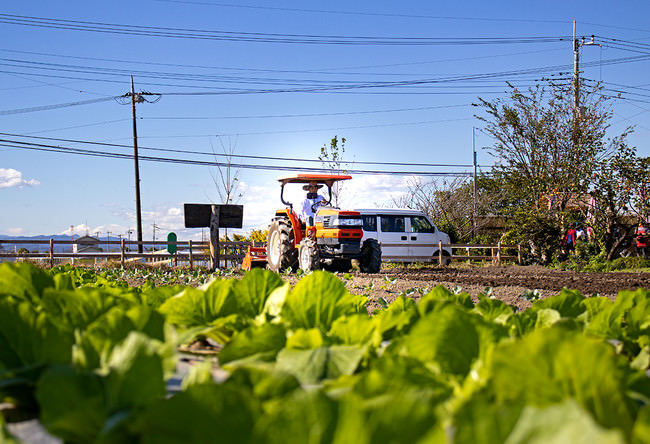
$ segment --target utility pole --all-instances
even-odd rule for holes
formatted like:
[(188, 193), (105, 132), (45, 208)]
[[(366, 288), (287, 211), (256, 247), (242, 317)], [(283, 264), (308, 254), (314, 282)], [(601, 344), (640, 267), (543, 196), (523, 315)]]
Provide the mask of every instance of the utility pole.
[[(140, 188), (139, 165), (137, 137), (136, 112), (136, 103), (142, 103), (144, 102), (155, 103), (161, 98), (161, 94), (152, 93), (143, 91), (136, 93), (134, 89), (134, 85), (133, 76), (131, 76), (131, 91), (119, 97), (124, 100), (118, 100), (121, 104), (126, 104), (130, 102), (132, 110), (133, 142), (134, 148), (135, 187), (136, 201), (136, 216), (137, 228), (138, 252), (143, 253), (142, 236), (142, 226), (141, 211)], [(153, 100), (149, 100), (144, 97), (147, 96), (158, 96)]]
[(591, 35), (591, 41), (586, 42), (584, 36), (580, 39), (576, 38), (576, 21), (573, 21), (573, 40), (574, 62), (574, 121), (577, 121), (580, 116), (581, 118), (580, 101), (580, 75), (579, 66), (580, 48), (584, 46), (602, 46), (595, 43), (595, 37)]
[(155, 250), (156, 245), (155, 244), (156, 236), (156, 232), (159, 228), (159, 227), (155, 222), (152, 224), (153, 234), (153, 249)]
[(108, 231), (107, 232), (107, 252), (110, 252), (110, 233), (112, 232)]
[(475, 148), (475, 126), (472, 129), (472, 139), (473, 161), (473, 202), (472, 225), (472, 237), (475, 238), (476, 236), (476, 227), (477, 205), (477, 156)]
[(133, 76), (131, 76), (131, 97), (132, 115), (133, 135), (134, 157), (135, 179), (136, 207), (137, 234), (138, 246), (138, 253), (143, 253), (142, 236), (141, 204), (140, 195), (140, 185), (139, 168), (138, 151), (137, 136), (136, 113), (135, 103), (141, 103), (145, 100), (139, 95), (135, 96), (134, 87)]

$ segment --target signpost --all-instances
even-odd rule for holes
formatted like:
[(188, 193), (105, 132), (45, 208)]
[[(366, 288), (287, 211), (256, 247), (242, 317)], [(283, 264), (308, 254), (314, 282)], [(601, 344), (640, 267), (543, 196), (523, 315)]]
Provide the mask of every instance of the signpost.
[[(176, 233), (172, 232), (170, 232), (167, 236), (167, 252), (173, 255), (177, 252), (177, 237)], [(170, 263), (171, 261), (170, 266), (174, 266), (174, 258), (171, 258)]]
[(219, 263), (219, 228), (242, 228), (243, 212), (243, 205), (190, 204), (184, 203), (185, 228), (197, 228), (210, 227), (210, 267), (211, 271), (215, 271)]

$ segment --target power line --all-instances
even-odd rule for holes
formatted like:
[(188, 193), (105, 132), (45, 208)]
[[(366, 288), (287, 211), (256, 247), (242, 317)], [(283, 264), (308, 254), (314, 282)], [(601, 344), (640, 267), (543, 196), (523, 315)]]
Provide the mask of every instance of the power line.
[[(201, 155), (215, 157), (223, 157), (245, 159), (265, 160), (299, 162), (308, 162), (323, 163), (319, 160), (312, 159), (290, 158), (271, 156), (259, 156), (249, 155), (227, 154), (186, 150), (157, 148), (139, 146), (139, 149), (145, 150), (184, 154)], [(68, 143), (75, 143), (108, 147), (131, 149), (132, 147), (128, 145), (102, 142), (95, 142), (61, 138), (57, 138), (38, 136), (31, 136), (0, 132), (1, 136), (20, 137), (30, 139), (35, 139)], [(409, 166), (432, 167), (469, 167), (472, 165), (452, 164), (414, 163), (391, 162), (363, 161), (345, 162), (347, 163), (361, 165)], [(5, 140), (3, 142), (10, 142), (26, 144), (31, 144), (31, 142), (24, 142)], [(50, 145), (42, 145), (50, 147)]]
[(445, 16), (438, 16), (415, 14), (402, 14), (364, 11), (351, 11), (299, 8), (293, 8), (270, 6), (244, 5), (221, 3), (215, 3), (200, 1), (178, 0), (156, 0), (162, 2), (200, 5), (207, 6), (254, 9), (293, 12), (324, 14), (367, 16), (390, 17), (445, 20), (474, 21), (505, 22), (530, 23), (567, 23), (564, 20), (519, 19), (479, 17)]
[(320, 35), (224, 31), (212, 30), (202, 30), (183, 28), (161, 27), (69, 20), (6, 14), (0, 14), (0, 23), (43, 28), (63, 29), (67, 30), (153, 37), (208, 40), (271, 43), (337, 45), (380, 45), (384, 46), (457, 45), (514, 44), (561, 42), (567, 41), (571, 38), (566, 36), (554, 37), (545, 36), (531, 37), (496, 37), (437, 38), (433, 37), (395, 37)]
[[(239, 164), (224, 162), (217, 162), (170, 158), (147, 156), (138, 156), (143, 161), (200, 166), (223, 167), (275, 171), (293, 171), (329, 173), (332, 169), (322, 168), (274, 165), (244, 164)], [(21, 149), (80, 155), (94, 157), (111, 158), (133, 160), (133, 154), (127, 154), (97, 151), (43, 144), (32, 143), (0, 139), (0, 146)], [(367, 175), (395, 175), (400, 176), (413, 175), (437, 177), (471, 177), (471, 172), (453, 171), (436, 172), (426, 171), (398, 171), (346, 169), (350, 174)]]

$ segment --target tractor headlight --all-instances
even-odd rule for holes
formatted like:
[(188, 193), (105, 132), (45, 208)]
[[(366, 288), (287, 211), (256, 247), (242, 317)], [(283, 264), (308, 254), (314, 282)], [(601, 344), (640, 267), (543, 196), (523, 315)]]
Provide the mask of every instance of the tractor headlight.
[(333, 227), (334, 226), (345, 227), (351, 227), (362, 226), (364, 221), (360, 218), (344, 218), (338, 217), (340, 218), (335, 218), (332, 222)]

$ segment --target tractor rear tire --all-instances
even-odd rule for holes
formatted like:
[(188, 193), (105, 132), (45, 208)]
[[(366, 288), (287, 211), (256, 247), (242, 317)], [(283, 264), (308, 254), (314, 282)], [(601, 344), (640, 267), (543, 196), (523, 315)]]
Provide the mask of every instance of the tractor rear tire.
[(294, 245), (294, 234), (291, 223), (287, 218), (275, 220), (271, 223), (267, 237), (267, 268), (278, 273), (293, 268), (297, 265), (297, 250)]
[(298, 256), (299, 266), (304, 272), (308, 272), (320, 269), (320, 257), (317, 245), (314, 239), (306, 238), (301, 241), (298, 250)]
[(361, 255), (359, 261), (359, 267), (361, 272), (368, 273), (378, 273), (381, 268), (381, 247), (376, 239), (366, 239), (363, 244), (361, 250)]

